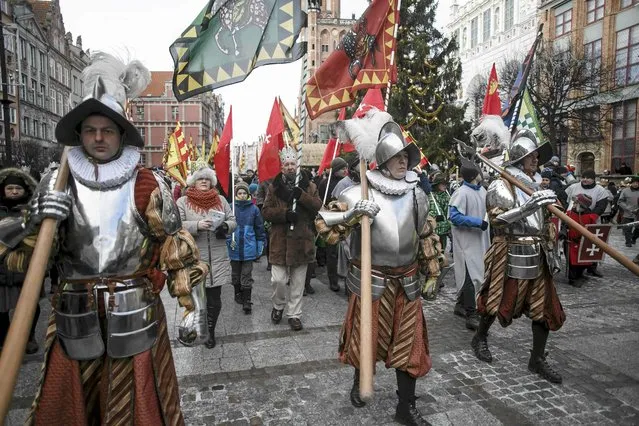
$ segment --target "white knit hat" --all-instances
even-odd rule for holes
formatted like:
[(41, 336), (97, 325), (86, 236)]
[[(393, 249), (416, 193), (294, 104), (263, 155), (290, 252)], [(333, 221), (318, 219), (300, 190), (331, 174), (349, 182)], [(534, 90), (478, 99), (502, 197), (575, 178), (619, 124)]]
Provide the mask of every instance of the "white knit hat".
[(214, 188), (217, 184), (217, 179), (215, 171), (208, 167), (203, 167), (198, 170), (188, 177), (187, 182), (187, 186), (193, 186), (198, 179), (208, 179), (211, 183), (211, 187)]

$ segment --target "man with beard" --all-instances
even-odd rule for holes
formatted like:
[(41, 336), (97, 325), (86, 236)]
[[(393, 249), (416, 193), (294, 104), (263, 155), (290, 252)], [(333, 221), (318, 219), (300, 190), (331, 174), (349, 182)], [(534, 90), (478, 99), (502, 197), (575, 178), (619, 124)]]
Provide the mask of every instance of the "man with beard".
[(486, 199), (486, 207), (494, 235), (491, 246), (485, 256), (485, 279), (477, 298), (477, 311), (481, 315), (479, 326), (470, 344), (477, 358), (486, 362), (493, 362), (487, 341), (488, 330), (497, 317), (503, 327), (509, 326), (513, 320), (525, 313), (532, 321), (532, 350), (527, 369), (554, 383), (562, 383), (562, 377), (546, 361), (546, 344), (550, 330), (559, 330), (565, 321), (565, 315), (557, 294), (552, 274), (558, 270), (558, 260), (554, 252), (556, 230), (548, 218), (549, 214), (544, 206), (555, 203), (557, 199), (553, 190), (540, 190), (541, 177), (538, 172), (538, 164), (547, 162), (553, 153), (549, 143), (538, 146), (535, 135), (527, 130), (521, 130), (514, 137), (509, 152), (509, 161), (505, 163), (506, 171), (534, 191), (531, 197), (502, 178), (493, 181), (488, 188)]
[[(301, 330), (302, 300), (308, 263), (314, 262), (315, 252), (315, 238), (312, 226), (314, 218), (322, 205), (316, 185), (310, 181), (310, 174), (303, 173), (298, 186), (295, 185), (296, 175), (296, 150), (286, 145), (280, 152), (281, 171), (268, 186), (262, 211), (263, 219), (272, 223), (269, 233), (269, 239), (271, 271), (271, 282), (273, 287), (271, 321), (276, 324), (280, 324), (286, 307), (289, 326), (295, 331)], [(296, 209), (291, 208), (296, 199)]]
[(27, 424), (47, 425), (94, 424), (184, 424), (164, 309), (159, 295), (166, 280), (171, 295), (192, 315), (195, 303), (191, 294), (192, 287), (200, 284), (209, 269), (199, 259), (199, 253), (191, 236), (183, 230), (172, 194), (161, 177), (140, 166), (140, 149), (145, 143), (136, 128), (126, 117), (125, 102), (143, 91), (150, 80), (150, 73), (136, 60), (127, 65), (107, 54), (97, 54), (83, 73), (87, 98), (63, 117), (56, 126), (55, 135), (59, 143), (73, 147), (68, 150), (69, 180), (67, 192), (51, 190), (57, 170), (46, 175), (36, 189), (25, 221), (16, 223), (23, 231), (20, 235), (3, 226), (0, 236), (5, 265), (11, 270), (25, 271), (33, 245), (21, 243), (26, 239), (33, 238), (42, 220), (47, 216), (62, 221), (58, 232), (60, 285), (52, 300), (53, 310), (47, 330), (42, 376)]

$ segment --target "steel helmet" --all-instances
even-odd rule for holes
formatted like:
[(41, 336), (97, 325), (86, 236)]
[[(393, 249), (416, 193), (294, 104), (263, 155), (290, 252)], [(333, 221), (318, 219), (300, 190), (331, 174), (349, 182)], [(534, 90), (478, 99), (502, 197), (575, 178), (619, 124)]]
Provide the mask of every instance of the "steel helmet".
[(408, 169), (410, 170), (417, 166), (420, 162), (421, 157), (419, 149), (415, 144), (406, 142), (401, 129), (397, 123), (391, 121), (385, 124), (381, 129), (378, 139), (378, 143), (375, 152), (375, 159), (378, 169), (391, 158), (402, 151), (406, 151), (408, 155)]
[(508, 152), (509, 159), (504, 165), (513, 165), (518, 163), (525, 157), (534, 152), (539, 152), (538, 164), (546, 164), (551, 158), (553, 154), (551, 145), (548, 143), (538, 145), (536, 137), (532, 131), (524, 129), (518, 131), (512, 140), (510, 148)]

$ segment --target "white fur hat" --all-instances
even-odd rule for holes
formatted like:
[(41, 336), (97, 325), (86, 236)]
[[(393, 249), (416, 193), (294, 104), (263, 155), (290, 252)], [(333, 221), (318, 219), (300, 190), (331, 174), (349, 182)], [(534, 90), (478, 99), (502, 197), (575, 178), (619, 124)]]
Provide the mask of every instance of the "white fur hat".
[(198, 170), (188, 177), (187, 182), (187, 186), (193, 186), (195, 182), (199, 179), (209, 179), (211, 183), (211, 187), (214, 188), (217, 184), (217, 179), (215, 171), (208, 167), (203, 167)]

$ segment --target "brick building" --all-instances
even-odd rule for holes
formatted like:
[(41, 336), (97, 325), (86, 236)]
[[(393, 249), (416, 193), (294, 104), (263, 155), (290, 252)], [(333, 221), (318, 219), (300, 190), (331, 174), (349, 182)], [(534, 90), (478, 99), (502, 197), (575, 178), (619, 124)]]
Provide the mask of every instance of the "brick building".
[(188, 141), (191, 137), (194, 145), (200, 146), (203, 139), (209, 147), (215, 129), (220, 133), (224, 125), (224, 116), (223, 103), (220, 96), (210, 92), (193, 97), (180, 103), (173, 95), (172, 86), (173, 71), (152, 71), (152, 81), (140, 97), (130, 100), (130, 112), (132, 120), (140, 132), (145, 142), (145, 146), (141, 151), (141, 162), (145, 167), (161, 166), (164, 153), (165, 143), (168, 137), (175, 127), (177, 120), (181, 123), (183, 133)]
[(610, 78), (602, 79), (600, 83), (601, 94), (589, 105), (584, 106), (593, 119), (601, 122), (602, 132), (595, 132), (570, 124), (567, 153), (567, 161), (577, 166), (578, 170), (593, 168), (599, 173), (608, 168), (613, 174), (623, 161), (636, 173), (639, 169), (639, 138), (637, 113), (639, 97), (639, 0), (543, 0), (540, 6), (540, 21), (544, 23), (545, 40), (554, 43), (555, 50), (559, 52), (570, 47), (590, 58), (593, 65), (610, 71)]

